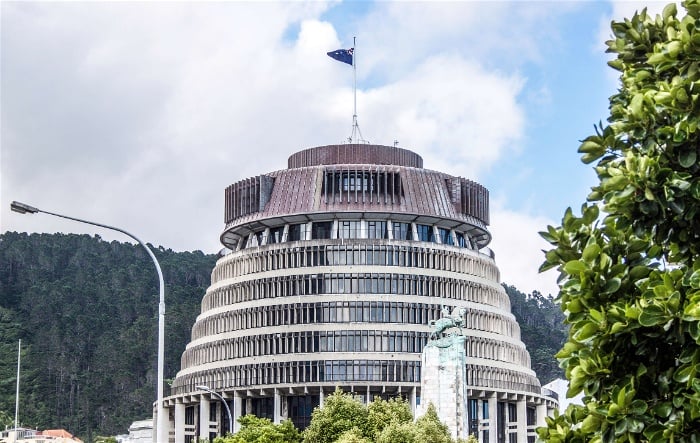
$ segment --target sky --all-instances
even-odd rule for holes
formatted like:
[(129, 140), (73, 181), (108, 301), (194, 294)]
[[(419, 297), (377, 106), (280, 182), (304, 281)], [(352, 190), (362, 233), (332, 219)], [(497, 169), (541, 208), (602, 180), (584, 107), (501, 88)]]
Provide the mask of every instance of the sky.
[(578, 142), (594, 132), (593, 125), (608, 118), (608, 98), (619, 88), (616, 73), (606, 65), (605, 41), (610, 38), (610, 23), (648, 5), (650, 12), (660, 12), (666, 2), (543, 1), (379, 2), (5, 2), (0, 4), (0, 231), (87, 233), (109, 240), (130, 241), (124, 235), (42, 214), (22, 215), (9, 211), (13, 199), (45, 210), (123, 228), (148, 243), (179, 251), (219, 252), (225, 187), (245, 178), (286, 168), (288, 156), (304, 148), (344, 142), (352, 132), (353, 68), (327, 57), (328, 51), (352, 47), (355, 36), (358, 122), (364, 138), (374, 144), (397, 145), (422, 155), (425, 167), (478, 181), (490, 190), (492, 244), (503, 281), (523, 291), (557, 295), (556, 272), (537, 273), (547, 245), (536, 233), (559, 223), (567, 207), (579, 209), (596, 178), (590, 166), (579, 162)]

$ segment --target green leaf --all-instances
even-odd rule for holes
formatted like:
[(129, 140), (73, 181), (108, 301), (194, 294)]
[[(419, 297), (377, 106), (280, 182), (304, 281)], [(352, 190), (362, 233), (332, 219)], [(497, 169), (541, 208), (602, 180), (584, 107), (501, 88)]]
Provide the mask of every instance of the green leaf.
[(608, 294), (616, 292), (621, 286), (621, 279), (616, 277), (611, 279), (607, 280), (602, 292), (604, 294)]
[(666, 323), (668, 317), (665, 311), (660, 307), (656, 305), (651, 305), (644, 308), (641, 313), (638, 320), (641, 325), (647, 327), (655, 326)]
[(585, 263), (579, 260), (571, 260), (566, 263), (564, 267), (565, 272), (571, 275), (575, 275), (585, 271), (587, 267)]
[(592, 243), (585, 248), (583, 252), (582, 257), (584, 261), (589, 263), (596, 259), (599, 255), (601, 251), (600, 246), (596, 243)]
[(691, 378), (695, 376), (696, 368), (693, 364), (683, 366), (674, 373), (673, 377), (674, 381), (681, 383), (687, 383)]
[(585, 433), (592, 433), (600, 427), (601, 421), (600, 417), (593, 414), (589, 414), (583, 421), (581, 424), (581, 431)]
[(583, 342), (587, 341), (593, 337), (597, 333), (599, 329), (597, 324), (593, 322), (584, 322), (583, 326), (580, 327), (574, 332), (573, 337), (577, 342)]
[(669, 18), (675, 17), (677, 13), (676, 3), (670, 3), (664, 7), (662, 14), (662, 16), (665, 22), (669, 22)]
[(696, 163), (697, 154), (695, 150), (690, 150), (682, 151), (679, 156), (679, 162), (683, 167), (688, 168), (692, 166)]
[(654, 414), (660, 417), (665, 418), (669, 417), (673, 409), (673, 406), (668, 402), (664, 402), (657, 404), (653, 409)]
[(693, 289), (700, 289), (700, 269), (695, 271), (691, 274), (689, 281), (690, 285)]

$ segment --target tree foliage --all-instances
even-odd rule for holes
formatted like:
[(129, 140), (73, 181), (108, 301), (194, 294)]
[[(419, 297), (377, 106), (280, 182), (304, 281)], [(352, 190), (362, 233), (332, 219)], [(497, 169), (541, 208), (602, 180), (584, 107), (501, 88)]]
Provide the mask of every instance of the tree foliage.
[(246, 415), (239, 418), (238, 421), (241, 425), (241, 429), (233, 435), (215, 438), (213, 443), (301, 443), (301, 433), (298, 431), (290, 420), (285, 420), (278, 424), (274, 424), (269, 418), (259, 418), (253, 415)]
[(538, 431), (541, 438), (554, 442), (697, 441), (700, 434), (700, 222), (700, 163), (697, 155), (700, 148), (700, 5), (697, 0), (683, 2), (687, 14), (679, 18), (675, 4), (667, 5), (662, 14), (651, 18), (645, 10), (624, 21), (612, 23), (613, 39), (608, 42), (608, 51), (617, 55), (609, 64), (621, 73), (621, 89), (611, 97), (608, 124), (596, 127), (596, 133), (583, 141), (579, 149), (584, 163), (597, 162), (595, 169), (599, 179), (577, 217), (569, 208), (560, 227), (550, 227), (541, 235), (552, 244), (541, 270), (557, 267), (560, 272), (560, 301), (570, 327), (569, 339), (558, 356), (570, 382), (569, 395), (584, 393), (585, 406), (573, 406)]
[(368, 405), (367, 424), (367, 434), (375, 438), (390, 424), (394, 424), (398, 425), (413, 422), (413, 416), (409, 406), (406, 402), (399, 398), (394, 398), (387, 400), (377, 398)]
[(568, 330), (564, 322), (564, 316), (559, 306), (551, 295), (545, 296), (536, 290), (529, 294), (524, 294), (513, 286), (505, 284), (503, 286), (510, 299), (511, 309), (520, 327), (521, 333), (521, 338), (529, 352), (531, 359), (531, 366), (542, 384), (548, 383), (558, 378), (564, 378), (564, 373), (554, 356), (562, 347), (566, 341)]
[(327, 398), (323, 406), (314, 410), (310, 425), (303, 433), (305, 443), (422, 443), (426, 442), (437, 443), (453, 443), (446, 425), (441, 422), (433, 405), (429, 404), (426, 413), (414, 422), (408, 402), (400, 398), (387, 400), (377, 398), (367, 406), (353, 396), (338, 389), (335, 393)]
[(368, 411), (364, 404), (349, 393), (343, 393), (339, 388), (334, 393), (326, 398), (322, 408), (316, 408), (312, 413), (312, 418), (309, 426), (303, 433), (305, 443), (334, 443), (342, 434), (355, 428), (359, 429), (363, 437), (371, 437), (367, 423)]
[[(0, 411), (14, 416), (15, 389), (18, 339), (22, 340), (19, 424), (41, 429), (64, 428), (88, 442), (96, 440), (97, 436), (124, 433), (131, 422), (151, 416), (156, 389), (157, 318), (158, 282), (153, 264), (141, 246), (126, 243), (102, 241), (98, 236), (54, 234), (32, 234), (8, 232), (0, 235)], [(166, 304), (165, 378), (173, 377), (180, 367), (180, 357), (186, 345), (216, 258), (199, 252), (176, 252), (161, 247), (152, 248), (161, 265), (164, 276)]]

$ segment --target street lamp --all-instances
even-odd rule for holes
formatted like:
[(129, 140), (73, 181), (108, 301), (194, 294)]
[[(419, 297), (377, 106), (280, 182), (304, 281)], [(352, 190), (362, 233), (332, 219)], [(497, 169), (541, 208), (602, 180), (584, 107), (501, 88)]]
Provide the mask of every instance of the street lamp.
[(207, 392), (219, 398), (225, 407), (227, 411), (229, 422), (229, 434), (233, 434), (233, 424), (231, 411), (227, 403), (223, 397), (219, 394), (211, 389), (207, 386), (203, 385), (198, 385), (194, 387), (199, 390)]
[(27, 214), (42, 213), (104, 228), (120, 232), (128, 236), (136, 241), (145, 249), (155, 265), (157, 271), (159, 282), (159, 308), (158, 337), (157, 402), (156, 443), (164, 443), (168, 441), (167, 428), (167, 424), (163, 408), (164, 359), (164, 320), (165, 314), (164, 291), (164, 285), (162, 273), (159, 263), (150, 248), (134, 235), (120, 228), (42, 210), (24, 203), (13, 201), (11, 204), (11, 210), (21, 214)]

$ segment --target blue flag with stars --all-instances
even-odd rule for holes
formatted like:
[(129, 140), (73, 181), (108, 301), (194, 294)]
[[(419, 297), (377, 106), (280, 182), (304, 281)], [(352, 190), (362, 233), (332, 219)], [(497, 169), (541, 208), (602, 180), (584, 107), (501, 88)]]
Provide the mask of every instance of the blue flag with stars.
[(353, 57), (354, 47), (349, 49), (340, 49), (333, 51), (327, 53), (327, 55), (336, 60), (353, 66)]

